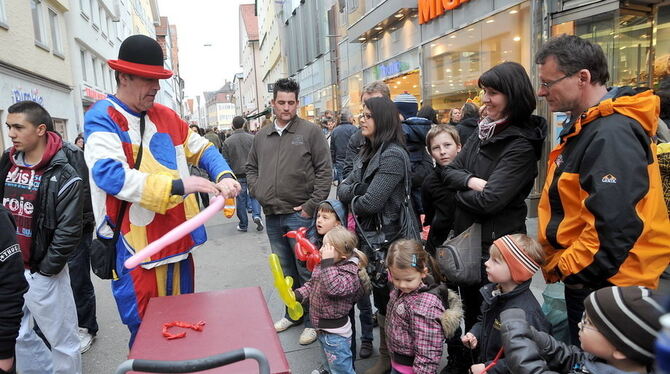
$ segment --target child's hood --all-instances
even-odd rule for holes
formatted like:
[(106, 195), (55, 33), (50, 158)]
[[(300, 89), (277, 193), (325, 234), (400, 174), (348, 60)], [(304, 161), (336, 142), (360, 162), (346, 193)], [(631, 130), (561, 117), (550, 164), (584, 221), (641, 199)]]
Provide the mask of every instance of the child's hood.
[[(335, 212), (340, 223), (345, 227), (347, 223), (347, 214), (345, 206), (340, 201), (335, 199), (325, 200), (320, 203), (329, 203)], [(313, 227), (316, 227), (317, 214), (314, 214), (314, 218)]]
[(427, 286), (419, 292), (427, 292), (435, 295), (441, 300), (445, 310), (441, 316), (440, 320), (444, 334), (447, 339), (452, 338), (460, 326), (460, 321), (463, 316), (463, 308), (461, 299), (457, 293), (449, 288), (444, 284), (436, 284), (430, 275), (424, 280)]

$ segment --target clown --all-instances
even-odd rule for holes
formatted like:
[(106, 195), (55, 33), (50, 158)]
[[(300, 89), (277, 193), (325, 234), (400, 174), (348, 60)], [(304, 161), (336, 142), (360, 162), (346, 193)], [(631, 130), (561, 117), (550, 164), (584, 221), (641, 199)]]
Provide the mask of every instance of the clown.
[[(193, 192), (220, 194), (227, 198), (236, 196), (240, 187), (228, 165), (214, 145), (189, 129), (187, 124), (173, 110), (153, 102), (160, 88), (159, 80), (172, 77), (172, 72), (163, 68), (163, 51), (156, 41), (144, 35), (132, 35), (121, 44), (118, 59), (108, 61), (109, 66), (114, 69), (118, 88), (115, 94), (97, 102), (85, 115), (86, 162), (90, 170), (92, 202), (96, 221), (96, 235), (100, 238), (112, 238), (115, 227), (120, 224), (120, 233), (116, 242), (116, 270), (119, 278), (112, 281), (112, 289), (122, 321), (131, 331), (130, 345), (132, 345), (150, 297), (192, 293), (194, 288), (194, 266), (191, 251), (206, 241), (204, 226), (167, 246), (136, 268), (128, 271), (121, 266), (126, 259), (186, 220), (198, 214), (198, 206)], [(211, 181), (202, 177), (189, 176), (187, 163), (193, 164), (207, 171)]]

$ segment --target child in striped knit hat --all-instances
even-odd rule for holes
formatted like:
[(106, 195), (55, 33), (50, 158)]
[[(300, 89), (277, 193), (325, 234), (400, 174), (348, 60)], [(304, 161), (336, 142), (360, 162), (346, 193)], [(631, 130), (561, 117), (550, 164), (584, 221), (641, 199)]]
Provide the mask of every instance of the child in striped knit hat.
[(461, 338), (463, 344), (471, 349), (479, 348), (479, 360), (471, 368), (473, 374), (485, 373), (509, 373), (502, 349), (500, 314), (505, 310), (511, 308), (520, 308), (524, 310), (526, 319), (531, 326), (540, 331), (549, 332), (551, 326), (545, 317), (537, 300), (530, 290), (530, 285), (533, 274), (539, 270), (544, 257), (542, 248), (538, 242), (523, 234), (514, 234), (504, 236), (496, 240), (490, 248), (490, 258), (485, 262), (486, 272), (490, 283), (480, 289), (483, 299), (480, 316), (477, 322), (468, 333)]
[(603, 288), (591, 293), (584, 301), (585, 309), (579, 332), (581, 347), (567, 345), (544, 333), (539, 332), (529, 326), (524, 317), (524, 312), (519, 309), (509, 309), (501, 314), (503, 343), (511, 373), (603, 374), (644, 374), (653, 373), (654, 355), (654, 344), (661, 326), (659, 319), (665, 311), (660, 304), (661, 295), (645, 287), (635, 286), (620, 287), (613, 286)]

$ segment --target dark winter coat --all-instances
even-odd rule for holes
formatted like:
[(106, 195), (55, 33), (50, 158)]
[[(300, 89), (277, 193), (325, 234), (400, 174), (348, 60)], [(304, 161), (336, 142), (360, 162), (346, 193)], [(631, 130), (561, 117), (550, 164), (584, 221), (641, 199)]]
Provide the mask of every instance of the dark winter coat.
[(354, 166), (354, 163), (359, 154), (361, 148), (365, 143), (365, 138), (362, 134), (361, 130), (359, 129), (351, 135), (347, 147), (346, 156), (344, 169), (342, 170), (343, 174), (342, 178), (346, 179), (351, 172)]
[(610, 365), (591, 354), (583, 351), (577, 346), (568, 345), (557, 340), (547, 333), (537, 331), (526, 319), (527, 313), (522, 309), (511, 308), (501, 313), (501, 331), (505, 354), (505, 361), (511, 373), (520, 374), (624, 374), (642, 374), (634, 372), (625, 372)]
[[(66, 155), (61, 148), (51, 159), (42, 177), (42, 182), (39, 187), (32, 222), (32, 243), (30, 251), (30, 272), (39, 272), (45, 275), (54, 275), (60, 273), (67, 262), (68, 257), (77, 247), (81, 238), (83, 225), (82, 213), (82, 180), (73, 167), (69, 165)], [(0, 197), (4, 196), (5, 181), (12, 164), (9, 150), (6, 150), (0, 160), (0, 193)]]
[(412, 176), (412, 188), (418, 191), (426, 178), (430, 173), (433, 166), (433, 162), (431, 157), (426, 150), (426, 146), (425, 139), (433, 124), (430, 120), (420, 117), (411, 117), (402, 122), (402, 129), (405, 136), (406, 144), (410, 159)]
[(422, 204), (425, 216), (424, 225), (431, 225), (426, 244), (426, 249), (431, 255), (435, 255), (436, 248), (442, 244), (448, 237), (449, 233), (453, 228), (455, 204), (455, 191), (445, 187), (442, 182), (441, 178), (441, 174), (443, 167), (437, 165), (424, 181), (421, 192), (422, 200)]
[(79, 176), (82, 180), (83, 213), (84, 232), (91, 233), (95, 227), (95, 219), (92, 206), (89, 177), (89, 170), (85, 162), (83, 150), (77, 146), (67, 141), (63, 141), (62, 148), (70, 164), (76, 171)]
[(15, 343), (20, 327), (24, 302), (23, 295), (28, 291), (28, 284), (25, 278), (21, 251), (16, 239), (16, 227), (11, 213), (0, 204), (0, 360), (11, 358), (15, 356)]
[(246, 166), (251, 148), (255, 137), (252, 134), (248, 133), (242, 128), (236, 130), (223, 142), (222, 153), (237, 178), (246, 178)]
[[(547, 127), (544, 118), (532, 115), (526, 124), (511, 124), (483, 142), (478, 136), (473, 136), (462, 149), (453, 162), (444, 168), (442, 175), (446, 187), (456, 190), (456, 206), (454, 222), (454, 234), (460, 234), (475, 222), (481, 223), (483, 253), (487, 253), (486, 249), (496, 238), (513, 233), (526, 233), (525, 221), (527, 212), (525, 200), (532, 188), (538, 172), (537, 163), (542, 153), (542, 149)], [(486, 180), (487, 184), (483, 191), (474, 191), (467, 187), (468, 181), (472, 176)]]
[(478, 118), (474, 117), (464, 119), (456, 125), (456, 129), (459, 135), (460, 141), (462, 146), (464, 146), (469, 138), (475, 133), (478, 127)]
[[(477, 323), (473, 326), (470, 332), (477, 337), (478, 345), (480, 354), (478, 362), (489, 365), (503, 345), (500, 329), (500, 313), (511, 308), (519, 308), (525, 311), (525, 317), (529, 325), (540, 331), (550, 333), (551, 325), (547, 320), (537, 300), (530, 290), (531, 280), (527, 280), (508, 293), (500, 293), (497, 284), (490, 283), (481, 288), (480, 292), (483, 298), (481, 313)], [(498, 373), (509, 373), (505, 359), (500, 359), (496, 365), (487, 372), (491, 374)]]
[[(348, 206), (353, 205), (353, 210), (356, 214), (361, 224), (365, 230), (376, 231), (377, 216), (381, 217), (381, 226), (387, 240), (395, 237), (400, 229), (400, 216), (401, 206), (405, 198), (405, 187), (404, 180), (409, 162), (409, 157), (404, 147), (400, 144), (393, 143), (383, 146), (372, 156), (365, 167), (363, 158), (359, 156), (356, 160), (352, 172), (338, 187), (337, 193), (338, 199)], [(364, 242), (359, 245), (364, 248)], [(353, 203), (354, 197), (357, 197)], [(414, 220), (410, 221), (415, 224)]]
[(333, 129), (331, 134), (330, 145), (331, 157), (333, 165), (341, 174), (345, 168), (349, 141), (351, 137), (358, 130), (352, 123), (342, 123)]

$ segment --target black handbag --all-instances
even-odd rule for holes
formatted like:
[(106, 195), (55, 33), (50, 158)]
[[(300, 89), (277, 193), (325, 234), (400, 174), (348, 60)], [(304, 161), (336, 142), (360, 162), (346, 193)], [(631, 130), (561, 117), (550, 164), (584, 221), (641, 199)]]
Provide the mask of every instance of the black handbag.
[[(94, 274), (100, 278), (105, 280), (110, 279), (118, 279), (116, 268), (116, 244), (119, 237), (123, 219), (128, 203), (127, 201), (122, 201), (115, 223), (112, 238), (104, 238), (99, 236), (96, 229), (96, 238), (92, 240), (90, 251), (91, 251), (90, 258), (91, 268)], [(142, 158), (143, 148), (143, 136), (145, 128), (145, 118), (146, 112), (142, 112), (140, 119), (140, 144), (136, 161), (133, 169), (139, 169)]]
[(440, 246), (436, 249), (436, 258), (439, 268), (450, 283), (462, 285), (473, 285), (481, 283), (481, 261), (482, 256), (481, 235), (481, 226), (478, 222), (473, 224), (457, 236), (453, 237), (453, 231), (450, 233), (449, 238)]

